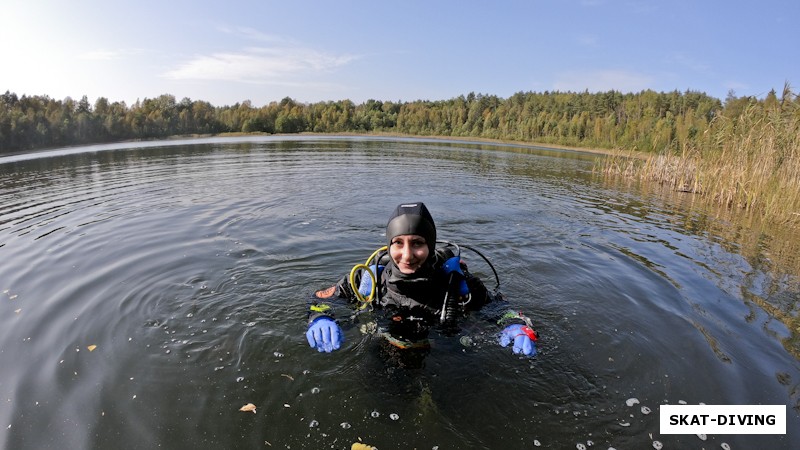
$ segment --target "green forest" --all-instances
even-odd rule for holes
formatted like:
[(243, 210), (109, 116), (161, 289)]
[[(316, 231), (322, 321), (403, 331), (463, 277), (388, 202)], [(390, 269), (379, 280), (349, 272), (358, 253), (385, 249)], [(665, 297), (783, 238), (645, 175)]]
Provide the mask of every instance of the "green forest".
[(288, 98), (257, 108), (249, 100), (229, 106), (215, 106), (206, 101), (184, 98), (180, 101), (168, 94), (136, 101), (133, 105), (100, 97), (92, 105), (85, 95), (77, 101), (69, 97), (59, 100), (44, 96), (20, 96), (7, 90), (0, 98), (0, 154), (75, 145), (135, 140), (163, 139), (172, 136), (213, 135), (225, 133), (385, 133), (427, 136), (468, 137), (605, 149), (625, 149), (649, 152), (669, 150), (679, 151), (693, 145), (717, 116), (736, 117), (752, 104), (783, 103), (787, 98), (779, 99), (774, 90), (761, 100), (751, 97), (737, 97), (732, 91), (724, 101), (699, 92), (656, 92), (648, 90), (637, 93), (606, 92), (598, 93), (580, 92), (519, 92), (508, 98), (472, 93), (447, 100), (398, 102), (371, 100), (356, 105), (350, 100), (304, 103)]

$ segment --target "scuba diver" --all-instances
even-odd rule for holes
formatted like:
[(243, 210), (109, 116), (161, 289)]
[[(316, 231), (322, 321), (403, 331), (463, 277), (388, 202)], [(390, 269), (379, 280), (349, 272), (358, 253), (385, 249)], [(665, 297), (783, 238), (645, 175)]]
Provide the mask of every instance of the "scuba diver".
[[(334, 314), (336, 306), (346, 303), (357, 311), (379, 310), (382, 318), (367, 331), (380, 333), (384, 348), (408, 354), (413, 350), (426, 352), (429, 347), (427, 339), (430, 329), (436, 327), (446, 334), (454, 334), (457, 319), (490, 303), (500, 306), (504, 301), (499, 291), (499, 279), (490, 262), (477, 250), (464, 246), (481, 256), (491, 267), (497, 279), (497, 289), (491, 294), (480, 279), (470, 273), (461, 258), (459, 245), (440, 240), (443, 245), (437, 248), (436, 228), (432, 216), (422, 202), (397, 205), (388, 222), (386, 230), (387, 246), (376, 251), (365, 263), (356, 266), (335, 285), (313, 293), (309, 307), (307, 338), (310, 347), (322, 352), (331, 352), (340, 348), (345, 338)], [(536, 333), (529, 318), (516, 311), (504, 311), (493, 318), (502, 329), (497, 342), (503, 347), (513, 344), (513, 353), (534, 356), (536, 352)]]

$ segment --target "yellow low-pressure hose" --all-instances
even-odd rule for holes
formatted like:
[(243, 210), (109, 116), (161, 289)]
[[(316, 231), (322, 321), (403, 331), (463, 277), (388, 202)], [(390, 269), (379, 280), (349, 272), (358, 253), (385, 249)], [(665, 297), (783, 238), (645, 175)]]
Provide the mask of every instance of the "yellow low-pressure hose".
[[(376, 282), (376, 278), (368, 266), (363, 264), (358, 264), (353, 267), (350, 273), (349, 281), (354, 294), (357, 300), (365, 304), (364, 307), (367, 303), (371, 302), (374, 297)], [(363, 269), (366, 274), (368, 274), (372, 282), (372, 283), (369, 295), (365, 298), (359, 291), (359, 287), (355, 284), (355, 276), (357, 271)]]
[(370, 255), (370, 257), (366, 260), (365, 265), (369, 265), (372, 260), (373, 259), (381, 252), (385, 251), (389, 248), (386, 246), (384, 246), (378, 249)]
[[(375, 296), (377, 281), (375, 273), (369, 267), (370, 262), (381, 252), (387, 250), (387, 246), (383, 246), (371, 254), (364, 264), (358, 264), (353, 267), (350, 273), (349, 280), (350, 284), (355, 296), (358, 301), (364, 303), (364, 306), (373, 300)], [(359, 270), (363, 270), (367, 273), (371, 280), (371, 287), (369, 295), (366, 297), (358, 291), (360, 287), (356, 286), (355, 279), (356, 274)]]

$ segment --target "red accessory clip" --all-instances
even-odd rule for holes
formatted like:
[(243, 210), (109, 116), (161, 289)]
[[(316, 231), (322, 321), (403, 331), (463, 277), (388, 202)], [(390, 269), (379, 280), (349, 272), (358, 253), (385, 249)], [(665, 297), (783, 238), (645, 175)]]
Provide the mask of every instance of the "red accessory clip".
[(529, 327), (524, 325), (521, 329), (522, 332), (526, 335), (533, 341), (537, 341), (537, 335), (535, 331)]

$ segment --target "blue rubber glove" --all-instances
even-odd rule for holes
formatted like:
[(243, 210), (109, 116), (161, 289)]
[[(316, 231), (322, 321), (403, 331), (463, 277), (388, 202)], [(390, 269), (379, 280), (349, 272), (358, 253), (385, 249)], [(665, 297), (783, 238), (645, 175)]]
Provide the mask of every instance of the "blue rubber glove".
[(455, 280), (458, 282), (459, 296), (465, 297), (469, 294), (469, 290), (465, 278), (460, 262), (460, 257), (456, 256), (446, 260), (442, 267), (443, 270), (446, 275), (453, 275)]
[(340, 348), (341, 344), (344, 340), (343, 332), (337, 323), (329, 317), (322, 316), (315, 319), (309, 326), (306, 336), (309, 344), (311, 348), (316, 348), (320, 352), (324, 352), (329, 353)]
[(516, 355), (521, 353), (527, 356), (535, 356), (536, 354), (535, 332), (525, 325), (519, 324), (513, 324), (505, 328), (501, 333), (499, 343), (503, 348), (513, 342), (513, 351)]

